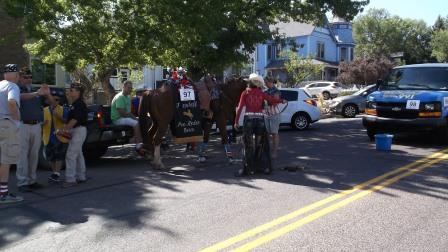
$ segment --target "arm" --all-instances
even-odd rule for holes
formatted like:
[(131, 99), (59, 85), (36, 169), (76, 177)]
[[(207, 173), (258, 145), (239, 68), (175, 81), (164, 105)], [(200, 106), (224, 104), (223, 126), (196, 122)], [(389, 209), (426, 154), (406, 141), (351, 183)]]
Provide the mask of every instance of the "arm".
[(235, 126), (239, 125), (238, 124), (239, 118), (241, 114), (242, 110), (242, 109), (246, 104), (246, 98), (247, 92), (245, 91), (241, 94), (240, 98), (239, 105), (238, 104), (235, 120)]
[(62, 116), (57, 113), (56, 114), (54, 109), (53, 111), (53, 115), (52, 113), (53, 117), (54, 117), (64, 123), (68, 122), (67, 121), (64, 117), (63, 119), (63, 116)]
[(19, 111), (16, 101), (11, 99), (9, 100), (8, 101), (8, 108), (11, 114), (11, 116), (14, 121), (19, 121), (20, 119), (19, 114), (18, 110)]
[(281, 98), (273, 96), (268, 95), (265, 93), (263, 93), (263, 97), (267, 102), (268, 100), (269, 105), (273, 105), (284, 102), (285, 101), (281, 99)]
[(26, 101), (34, 98), (39, 96), (39, 93), (37, 92), (34, 92), (30, 93), (21, 93), (20, 96), (20, 100), (22, 101)]
[(131, 113), (126, 112), (125, 109), (121, 108), (117, 108), (117, 110), (120, 115), (120, 117), (125, 118), (129, 117), (135, 119), (136, 119), (134, 115)]

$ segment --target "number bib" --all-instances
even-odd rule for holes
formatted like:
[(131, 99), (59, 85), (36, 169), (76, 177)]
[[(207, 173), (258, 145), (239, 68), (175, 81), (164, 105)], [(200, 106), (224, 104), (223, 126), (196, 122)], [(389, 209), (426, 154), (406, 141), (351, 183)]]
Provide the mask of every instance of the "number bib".
[(183, 101), (190, 101), (195, 100), (195, 94), (193, 89), (189, 88), (181, 88), (179, 91), (180, 96), (180, 100)]

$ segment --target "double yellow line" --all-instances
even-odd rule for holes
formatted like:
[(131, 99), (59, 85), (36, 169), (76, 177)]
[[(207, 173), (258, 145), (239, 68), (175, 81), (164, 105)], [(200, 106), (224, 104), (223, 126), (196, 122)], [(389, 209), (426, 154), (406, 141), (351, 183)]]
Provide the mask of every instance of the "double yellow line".
[(392, 184), (403, 178), (421, 171), (435, 164), (448, 159), (448, 148), (438, 152), (409, 164), (396, 169), (377, 177), (355, 186), (351, 190), (346, 190), (334, 195), (306, 206), (286, 215), (254, 228), (204, 249), (200, 252), (220, 251), (237, 243), (253, 237), (261, 233), (304, 214), (328, 204), (356, 192), (356, 194), (335, 203), (289, 224), (268, 233), (254, 240), (248, 242), (233, 250), (236, 251), (248, 251), (261, 245), (295, 230), (304, 225), (330, 213), (372, 193)]

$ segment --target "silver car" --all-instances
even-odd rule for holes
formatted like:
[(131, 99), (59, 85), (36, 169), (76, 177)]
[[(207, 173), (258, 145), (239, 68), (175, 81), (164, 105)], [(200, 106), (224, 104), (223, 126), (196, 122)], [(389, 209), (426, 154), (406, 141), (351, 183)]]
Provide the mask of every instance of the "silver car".
[(364, 112), (366, 105), (366, 100), (368, 95), (373, 92), (377, 90), (377, 85), (370, 85), (362, 89), (351, 95), (338, 97), (329, 102), (330, 110), (333, 113), (344, 116), (344, 117), (351, 118), (355, 117), (358, 113)]

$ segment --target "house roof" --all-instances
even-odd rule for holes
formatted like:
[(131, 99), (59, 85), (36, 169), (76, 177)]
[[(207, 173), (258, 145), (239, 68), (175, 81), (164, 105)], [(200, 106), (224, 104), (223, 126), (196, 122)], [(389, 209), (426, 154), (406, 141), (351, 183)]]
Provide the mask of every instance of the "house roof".
[(302, 23), (292, 21), (287, 23), (281, 22), (280, 22), (274, 25), (270, 25), (269, 28), (271, 32), (275, 32), (278, 27), (278, 30), (279, 34), (283, 34), (287, 37), (295, 37), (302, 36), (311, 35), (314, 30), (315, 26), (310, 24)]

